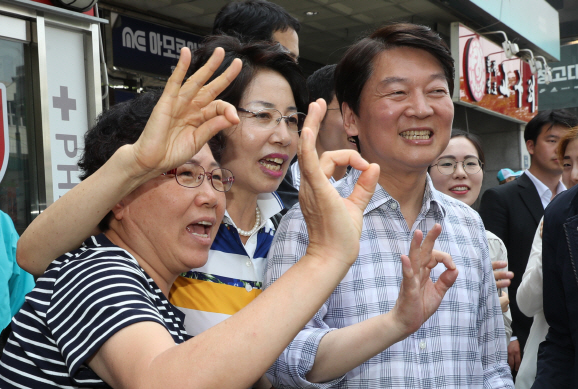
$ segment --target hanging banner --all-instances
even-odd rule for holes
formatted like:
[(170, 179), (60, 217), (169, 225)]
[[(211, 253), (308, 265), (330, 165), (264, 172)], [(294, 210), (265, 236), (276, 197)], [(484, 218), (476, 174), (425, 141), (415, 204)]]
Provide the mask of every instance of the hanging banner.
[(6, 86), (2, 83), (0, 83), (0, 164), (1, 162), (0, 171), (0, 183), (4, 177), (8, 165), (9, 155), (9, 129), (8, 125), (7, 92)]
[(452, 55), (455, 61), (456, 74), (455, 79), (456, 89), (459, 84), (459, 93), (454, 92), (453, 100), (473, 105), (478, 108), (526, 122), (530, 121), (538, 113), (537, 74), (532, 73), (529, 64), (517, 57), (507, 58), (503, 48), (479, 34), (459, 23), (452, 23)]
[(115, 67), (162, 76), (169, 77), (177, 64), (181, 47), (187, 47), (193, 51), (197, 48), (204, 38), (203, 37), (122, 15), (117, 15), (116, 19), (113, 19), (112, 32), (113, 62)]

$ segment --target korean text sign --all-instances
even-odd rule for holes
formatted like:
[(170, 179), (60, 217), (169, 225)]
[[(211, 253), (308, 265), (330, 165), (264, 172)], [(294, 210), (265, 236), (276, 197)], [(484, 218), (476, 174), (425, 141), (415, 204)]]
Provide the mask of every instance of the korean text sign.
[(189, 47), (193, 52), (202, 41), (203, 37), (136, 19), (122, 15), (118, 15), (112, 28), (113, 64), (117, 67), (150, 74), (169, 77), (177, 64), (181, 47)]

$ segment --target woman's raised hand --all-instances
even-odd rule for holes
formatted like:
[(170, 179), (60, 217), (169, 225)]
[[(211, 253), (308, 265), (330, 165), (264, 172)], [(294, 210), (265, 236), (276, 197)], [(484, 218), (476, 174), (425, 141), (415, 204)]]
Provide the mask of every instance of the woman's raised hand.
[[(309, 238), (307, 253), (323, 259), (332, 258), (343, 262), (349, 267), (358, 256), (363, 212), (374, 192), (379, 175), (379, 166), (375, 164), (370, 164), (361, 157), (355, 150), (341, 150), (324, 153), (319, 159), (315, 146), (316, 139), (320, 124), (326, 111), (326, 103), (322, 98), (310, 104), (308, 113), (300, 138), (298, 150), (299, 165), (301, 170), (301, 184), (299, 194), (299, 200), (302, 212), (306, 221)], [(342, 166), (350, 165), (356, 169), (362, 171), (353, 191), (348, 198), (342, 198), (328, 180), (337, 165)]]
[(239, 122), (235, 107), (228, 103), (215, 99), (238, 75), (242, 67), (241, 60), (235, 59), (227, 70), (209, 84), (205, 84), (222, 63), (225, 53), (222, 48), (217, 48), (204, 66), (182, 83), (191, 61), (191, 51), (187, 48), (183, 48), (177, 66), (168, 81), (163, 93), (152, 114), (141, 136), (135, 144), (127, 147), (132, 148), (136, 170), (135, 175), (148, 174), (155, 175), (171, 169), (184, 163), (197, 153), (209, 139), (221, 130), (229, 127)]

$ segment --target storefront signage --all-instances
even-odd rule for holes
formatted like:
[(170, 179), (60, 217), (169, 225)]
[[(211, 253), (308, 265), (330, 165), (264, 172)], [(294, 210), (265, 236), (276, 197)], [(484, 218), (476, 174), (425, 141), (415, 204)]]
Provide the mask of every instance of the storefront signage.
[(77, 163), (83, 149), (84, 134), (89, 128), (87, 108), (87, 96), (84, 53), (84, 39), (82, 33), (47, 26), (46, 31), (47, 50), (46, 55), (48, 80), (51, 166), (53, 199), (55, 201), (79, 183), (79, 169)]
[(527, 122), (537, 114), (538, 107), (537, 90), (537, 75), (531, 73), (530, 66), (524, 61), (517, 57), (507, 58), (502, 47), (492, 42), (459, 23), (454, 23), (452, 27), (452, 40), (458, 40), (452, 43), (453, 56), (456, 61), (456, 86), (459, 85), (459, 95), (454, 92), (454, 100), (474, 105), (479, 108)]
[(561, 46), (561, 58), (560, 62), (550, 63), (552, 67), (552, 82), (546, 85), (543, 71), (538, 71), (538, 88), (540, 99), (540, 110), (568, 108), (573, 108), (578, 107), (578, 44)]
[(8, 123), (7, 100), (7, 93), (6, 86), (2, 83), (0, 83), (0, 164), (1, 162), (0, 171), (0, 182), (3, 179), (7, 168), (9, 156), (9, 130)]
[(203, 37), (151, 23), (118, 14), (112, 29), (113, 63), (115, 67), (162, 76), (170, 76), (178, 61), (180, 51), (182, 47), (187, 47), (194, 51), (202, 41)]

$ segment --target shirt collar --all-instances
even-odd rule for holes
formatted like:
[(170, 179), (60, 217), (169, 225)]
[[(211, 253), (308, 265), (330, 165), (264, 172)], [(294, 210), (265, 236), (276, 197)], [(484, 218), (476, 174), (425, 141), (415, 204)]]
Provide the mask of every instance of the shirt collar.
[[(439, 191), (434, 188), (434, 186), (428, 173), (426, 176), (426, 185), (420, 214), (427, 214), (430, 210), (440, 213), (440, 218), (444, 218), (446, 214), (446, 211), (444, 207), (445, 202)], [(365, 215), (385, 204), (388, 204), (394, 201), (399, 207), (399, 203), (381, 187), (378, 182), (375, 192), (369, 202), (364, 212)], [(349, 175), (336, 184), (336, 188), (342, 197), (346, 197), (350, 195), (361, 173), (359, 170), (352, 168)]]
[[(548, 204), (552, 198), (552, 194), (549, 188), (536, 177), (528, 170), (525, 170), (525, 173), (530, 179), (534, 184), (538, 193), (540, 198), (545, 200)], [(567, 189), (563, 183), (559, 180), (556, 190), (556, 195)]]
[[(262, 193), (258, 195), (257, 202), (261, 215), (262, 225), (273, 216), (283, 210), (284, 205), (278, 194), (275, 192), (271, 193)], [(225, 223), (235, 225), (229, 215), (226, 210), (223, 220)]]

